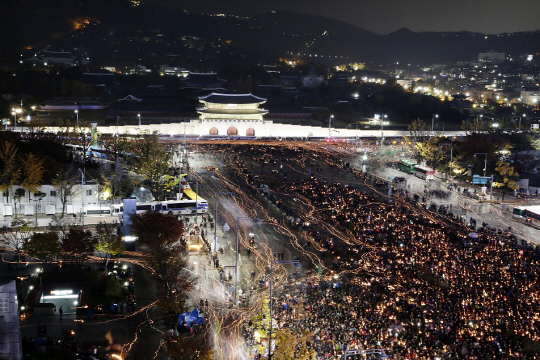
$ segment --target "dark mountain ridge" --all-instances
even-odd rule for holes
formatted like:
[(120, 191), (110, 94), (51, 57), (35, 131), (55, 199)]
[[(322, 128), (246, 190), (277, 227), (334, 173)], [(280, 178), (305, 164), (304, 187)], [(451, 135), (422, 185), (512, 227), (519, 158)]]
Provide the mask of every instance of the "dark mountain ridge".
[(468, 32), (413, 32), (407, 29), (401, 29), (386, 35), (376, 34), (343, 22), (322, 17), (284, 12), (272, 12), (250, 17), (226, 15), (191, 13), (178, 8), (174, 10), (145, 5), (135, 6), (128, 0), (81, 0), (77, 1), (61, 0), (5, 0), (0, 3), (0, 32), (6, 35), (0, 43), (0, 55), (5, 62), (19, 59), (21, 50), (26, 48), (35, 52), (47, 48), (70, 51), (74, 49), (85, 52), (92, 60), (143, 61), (150, 53), (159, 57), (165, 54), (176, 54), (185, 58), (187, 63), (202, 62), (209, 60), (229, 61), (236, 58), (240, 62), (266, 61), (271, 58), (286, 57), (299, 57), (328, 65), (356, 62), (363, 62), (371, 66), (379, 64), (385, 65), (397, 62), (415, 65), (475, 60), (480, 52), (494, 50), (516, 56), (540, 51), (540, 31), (490, 35)]

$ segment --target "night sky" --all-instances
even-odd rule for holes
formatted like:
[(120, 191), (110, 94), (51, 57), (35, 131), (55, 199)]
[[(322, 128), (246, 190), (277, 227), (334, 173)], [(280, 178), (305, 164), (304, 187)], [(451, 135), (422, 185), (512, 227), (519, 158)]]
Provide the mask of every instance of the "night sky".
[(220, 13), (244, 15), (251, 15), (274, 10), (280, 10), (324, 16), (346, 22), (367, 30), (382, 34), (389, 33), (403, 27), (416, 31), (468, 31), (492, 34), (540, 29), (540, 0), (366, 0), (146, 0), (145, 2), (174, 7), (180, 7), (192, 11), (207, 13)]

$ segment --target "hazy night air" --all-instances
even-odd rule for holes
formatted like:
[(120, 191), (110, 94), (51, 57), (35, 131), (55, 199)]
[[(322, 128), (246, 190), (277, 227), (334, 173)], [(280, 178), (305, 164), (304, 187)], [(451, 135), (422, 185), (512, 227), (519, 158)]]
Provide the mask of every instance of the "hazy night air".
[(274, 10), (318, 15), (343, 21), (367, 30), (382, 34), (389, 33), (404, 27), (416, 31), (468, 31), (492, 34), (536, 30), (540, 28), (538, 18), (540, 11), (540, 1), (536, 0), (505, 1), (501, 0), (456, 0), (452, 1), (440, 0), (416, 0), (412, 1), (398, 0), (338, 0), (334, 1), (322, 0), (277, 0), (267, 1), (235, 0), (231, 1), (213, 0), (148, 0), (147, 3), (171, 7), (180, 7), (191, 11), (245, 15), (252, 15)]

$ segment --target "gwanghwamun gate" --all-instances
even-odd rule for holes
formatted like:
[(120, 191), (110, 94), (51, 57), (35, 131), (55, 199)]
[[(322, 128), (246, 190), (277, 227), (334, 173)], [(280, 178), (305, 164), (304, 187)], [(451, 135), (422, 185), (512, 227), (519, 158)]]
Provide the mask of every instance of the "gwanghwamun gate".
[[(186, 137), (190, 139), (197, 138), (225, 139), (246, 138), (300, 138), (304, 139), (315, 138), (351, 138), (374, 137), (399, 137), (411, 134), (406, 129), (398, 131), (384, 129), (384, 125), (374, 125), (372, 130), (365, 130), (354, 128), (337, 128), (333, 127), (330, 119), (329, 126), (317, 126), (274, 121), (265, 119), (268, 110), (261, 107), (267, 99), (250, 94), (229, 94), (212, 92), (208, 95), (199, 97), (200, 105), (197, 109), (199, 117), (195, 119), (187, 119), (181, 122), (172, 123), (122, 125), (117, 127), (113, 120), (109, 126), (98, 126), (99, 133), (108, 134), (123, 134), (154, 133), (181, 139)], [(455, 136), (454, 132), (446, 132), (447, 135)]]

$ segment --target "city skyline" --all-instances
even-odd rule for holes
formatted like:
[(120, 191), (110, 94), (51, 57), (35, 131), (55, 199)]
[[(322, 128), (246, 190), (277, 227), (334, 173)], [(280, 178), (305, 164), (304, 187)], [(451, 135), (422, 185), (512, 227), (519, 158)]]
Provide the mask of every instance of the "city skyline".
[(381, 34), (391, 33), (401, 28), (408, 28), (413, 31), (467, 31), (494, 34), (509, 32), (530, 31), (539, 29), (537, 15), (540, 11), (540, 2), (533, 0), (521, 0), (518, 7), (516, 3), (499, 0), (480, 0), (474, 1), (456, 0), (452, 2), (436, 0), (418, 0), (414, 2), (395, 0), (383, 0), (376, 2), (365, 0), (340, 0), (331, 2), (322, 0), (306, 0), (288, 1), (282, 0), (253, 2), (244, 0), (238, 0), (226, 2), (215, 0), (188, 0), (184, 1), (174, 0), (149, 0), (150, 4), (172, 7), (180, 7), (188, 10), (206, 13), (210, 12), (243, 15), (253, 15), (271, 11), (287, 11), (327, 17), (345, 22), (366, 30)]

